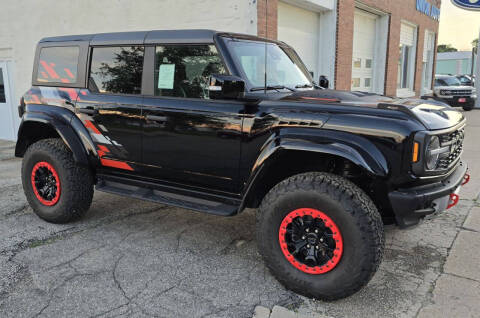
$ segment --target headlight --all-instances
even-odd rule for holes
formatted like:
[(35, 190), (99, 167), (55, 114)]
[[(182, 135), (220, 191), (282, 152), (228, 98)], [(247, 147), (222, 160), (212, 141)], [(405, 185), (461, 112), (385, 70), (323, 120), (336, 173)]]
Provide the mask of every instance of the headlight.
[(425, 159), (426, 168), (429, 170), (435, 170), (437, 166), (439, 161), (440, 153), (439, 151), (440, 147), (440, 141), (438, 137), (436, 136), (431, 136), (427, 145)]

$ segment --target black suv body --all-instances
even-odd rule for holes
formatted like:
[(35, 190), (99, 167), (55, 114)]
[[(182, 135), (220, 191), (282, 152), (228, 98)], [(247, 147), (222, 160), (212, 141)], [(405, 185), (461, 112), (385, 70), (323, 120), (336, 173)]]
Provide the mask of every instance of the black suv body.
[[(35, 212), (47, 221), (66, 222), (84, 213), (90, 205), (94, 185), (99, 190), (225, 216), (235, 215), (246, 208), (257, 208), (257, 238), (260, 250), (273, 274), (288, 287), (302, 294), (324, 299), (337, 299), (354, 293), (369, 281), (380, 262), (384, 245), (383, 224), (395, 222), (402, 227), (416, 224), (426, 215), (443, 211), (458, 200), (458, 190), (465, 181), (467, 166), (460, 160), (465, 124), (464, 116), (450, 107), (426, 100), (398, 100), (374, 94), (328, 90), (317, 86), (294, 50), (284, 43), (251, 36), (205, 30), (178, 30), (116, 33), (45, 38), (38, 43), (33, 73), (33, 87), (23, 96), (19, 111), (22, 120), (15, 155), (25, 158), (22, 170), (25, 193)], [(352, 284), (352, 270), (355, 266), (359, 272)]]

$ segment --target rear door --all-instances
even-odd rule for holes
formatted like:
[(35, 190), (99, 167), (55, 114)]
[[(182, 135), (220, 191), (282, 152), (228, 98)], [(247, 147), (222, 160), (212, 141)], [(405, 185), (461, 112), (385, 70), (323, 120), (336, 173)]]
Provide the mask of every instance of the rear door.
[(241, 114), (244, 108), (243, 102), (228, 100), (209, 100), (208, 81), (211, 74), (227, 73), (225, 67), (214, 45), (204, 45), (160, 45), (150, 48), (153, 64), (151, 80), (154, 84), (152, 94), (145, 97), (144, 101), (143, 160), (149, 176), (177, 183), (229, 192), (238, 192), (238, 172), (240, 156), (240, 142), (242, 119)]
[(80, 91), (76, 106), (78, 115), (88, 129), (96, 145), (103, 166), (110, 169), (133, 171), (135, 164), (141, 161), (142, 105), (141, 87), (144, 56), (144, 46), (140, 45), (124, 46), (117, 46), (93, 47), (90, 51), (90, 63), (88, 78), (88, 88)]

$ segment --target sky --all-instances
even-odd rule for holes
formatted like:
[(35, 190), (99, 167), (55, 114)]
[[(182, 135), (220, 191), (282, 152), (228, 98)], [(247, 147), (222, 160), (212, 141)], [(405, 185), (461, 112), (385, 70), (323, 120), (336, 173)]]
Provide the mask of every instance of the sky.
[(478, 38), (480, 29), (480, 11), (469, 11), (459, 8), (452, 4), (450, 0), (442, 0), (441, 9), (438, 44), (450, 44), (459, 50), (472, 50), (471, 42), (476, 38)]

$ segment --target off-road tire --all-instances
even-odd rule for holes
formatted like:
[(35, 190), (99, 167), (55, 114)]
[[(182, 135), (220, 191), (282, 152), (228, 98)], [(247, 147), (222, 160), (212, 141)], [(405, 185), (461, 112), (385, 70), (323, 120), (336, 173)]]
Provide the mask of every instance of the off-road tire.
[[(93, 195), (93, 178), (91, 173), (88, 168), (77, 165), (70, 150), (61, 139), (53, 138), (38, 141), (29, 146), (24, 156), (22, 166), (22, 180), (24, 192), (29, 203), (33, 210), (38, 216), (46, 221), (53, 223), (67, 223), (77, 219), (84, 215), (89, 209)], [(46, 205), (40, 201), (33, 188), (31, 177), (33, 169), (39, 163), (45, 163), (52, 167), (58, 177), (61, 190), (57, 202), (50, 205)]]
[[(326, 173), (311, 172), (293, 176), (281, 182), (271, 189), (264, 198), (257, 212), (257, 244), (267, 266), (271, 272), (286, 288), (308, 297), (324, 300), (334, 300), (344, 298), (355, 293), (368, 283), (378, 269), (382, 259), (384, 247), (384, 233), (382, 219), (375, 205), (365, 192), (348, 180), (332, 174)], [(282, 221), (292, 211), (303, 208), (315, 209), (324, 213), (337, 225), (343, 239), (343, 252), (339, 261), (334, 268), (325, 273), (319, 274), (310, 274), (297, 269), (286, 257), (282, 251), (279, 240), (279, 232)]]

